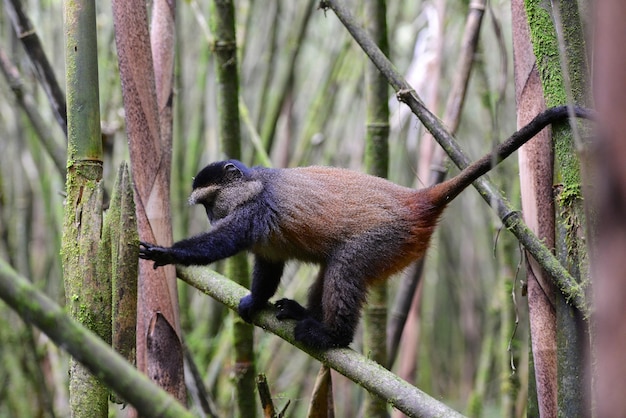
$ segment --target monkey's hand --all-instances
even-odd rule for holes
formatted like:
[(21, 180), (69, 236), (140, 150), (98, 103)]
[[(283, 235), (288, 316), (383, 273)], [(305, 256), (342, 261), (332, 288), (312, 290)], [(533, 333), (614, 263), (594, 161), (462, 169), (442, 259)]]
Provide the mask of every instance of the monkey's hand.
[(162, 266), (174, 263), (174, 258), (171, 252), (170, 248), (163, 247), (148, 243), (140, 242), (139, 258), (154, 261), (153, 269), (156, 269), (160, 266)]
[(256, 313), (264, 308), (268, 303), (259, 303), (254, 299), (253, 299), (251, 293), (241, 299), (238, 306), (238, 312), (242, 319), (249, 323), (252, 323), (252, 318)]
[(281, 320), (286, 319), (290, 319), (301, 320), (310, 317), (310, 314), (308, 310), (295, 301), (290, 299), (285, 298), (277, 301), (275, 304), (278, 309), (276, 316), (277, 319)]

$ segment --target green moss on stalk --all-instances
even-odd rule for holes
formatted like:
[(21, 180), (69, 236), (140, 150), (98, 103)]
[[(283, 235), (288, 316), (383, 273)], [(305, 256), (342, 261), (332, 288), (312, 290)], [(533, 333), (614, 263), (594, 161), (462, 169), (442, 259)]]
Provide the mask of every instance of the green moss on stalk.
[(559, 176), (562, 183), (567, 189), (579, 189), (581, 180), (580, 173), (580, 165), (573, 144), (573, 134), (568, 124), (561, 123), (553, 127), (553, 133), (555, 156), (559, 166)]
[[(551, 107), (567, 103), (567, 98), (559, 54), (558, 38), (554, 28), (552, 16), (547, 8), (550, 4), (540, 0), (525, 0), (525, 6), (529, 24), (534, 54), (538, 61), (538, 68), (542, 84), (546, 106)], [(580, 171), (578, 163), (572, 144), (572, 136), (568, 123), (553, 124), (553, 134), (556, 160), (558, 161), (560, 169), (559, 174), (564, 185), (580, 184)]]
[(538, 66), (547, 106), (549, 107), (565, 103), (566, 99), (565, 93), (562, 87), (563, 83), (563, 78), (559, 58), (558, 42), (551, 15), (547, 8), (550, 5), (541, 0), (525, 0), (525, 7), (529, 24), (533, 47), (534, 54), (542, 62), (538, 62)]
[(106, 340), (110, 338), (110, 320), (107, 316), (107, 303), (102, 296), (101, 292), (110, 293), (106, 288), (105, 284), (94, 279), (95, 254), (92, 254), (100, 239), (102, 194), (101, 180), (102, 174), (102, 163), (98, 161), (79, 161), (68, 170), (67, 185), (66, 212), (64, 226), (64, 237), (61, 250), (65, 279), (65, 286), (69, 311), (75, 318)]
[[(567, 92), (565, 86), (558, 39), (550, 9), (551, 3), (541, 0), (525, 0), (525, 8), (529, 24), (534, 53), (538, 61), (538, 67), (544, 93), (545, 102), (548, 107), (562, 105), (568, 102)], [(576, 4), (572, 1), (572, 5), (565, 3), (559, 6), (563, 28), (563, 38), (566, 45), (567, 53), (566, 59), (572, 97), (575, 103), (585, 103), (587, 95), (586, 86), (587, 73), (586, 69), (585, 44), (580, 21)], [(574, 147), (573, 135), (567, 122), (553, 125), (553, 134), (556, 160), (559, 167), (559, 176), (565, 187), (579, 187), (581, 180), (579, 163)]]
[(558, 214), (557, 218), (560, 226), (567, 256), (566, 260), (576, 260), (578, 265), (576, 269), (583, 289), (587, 288), (588, 282), (588, 255), (586, 250), (586, 236), (584, 232), (586, 219), (584, 209), (582, 205), (583, 198), (581, 188), (579, 184), (575, 184), (568, 187), (562, 187), (559, 191), (557, 198), (556, 207)]
[(580, 184), (572, 184), (563, 187), (559, 194), (558, 198), (560, 206), (566, 207), (570, 207), (573, 203), (582, 198), (581, 189)]

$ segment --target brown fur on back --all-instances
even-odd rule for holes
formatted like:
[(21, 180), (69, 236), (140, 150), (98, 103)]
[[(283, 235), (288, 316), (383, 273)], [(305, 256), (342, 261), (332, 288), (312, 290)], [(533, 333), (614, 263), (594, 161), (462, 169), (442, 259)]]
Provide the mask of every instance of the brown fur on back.
[(384, 264), (377, 274), (382, 279), (405, 268), (409, 263), (423, 256), (443, 207), (435, 207), (429, 202), (427, 193), (398, 185), (381, 178), (339, 168), (313, 166), (301, 168), (279, 170), (274, 193), (280, 216), (281, 235), (274, 238), (274, 243), (289, 256), (309, 261), (322, 262), (337, 246), (354, 237), (373, 232), (383, 236), (388, 230), (388, 245), (395, 249), (393, 260), (383, 260)]

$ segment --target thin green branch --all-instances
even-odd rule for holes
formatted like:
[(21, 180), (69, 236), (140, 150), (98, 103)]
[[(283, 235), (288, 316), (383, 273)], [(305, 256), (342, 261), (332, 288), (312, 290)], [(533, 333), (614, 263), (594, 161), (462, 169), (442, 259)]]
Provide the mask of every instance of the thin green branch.
[(284, 104), (293, 86), (293, 82), (295, 77), (296, 65), (301, 50), (308, 25), (311, 20), (314, 0), (309, 0), (304, 7), (304, 12), (301, 20), (298, 24), (293, 26), (297, 32), (294, 36), (293, 48), (290, 52), (288, 68), (288, 74), (282, 78), (282, 83), (277, 89), (276, 99), (267, 106), (268, 109), (261, 129), (261, 137), (267, 153), (271, 153), (274, 141), (277, 124)]
[[(213, 0), (211, 4), (211, 28), (215, 37), (214, 48), (217, 78), (218, 126), (220, 142), (224, 153), (228, 158), (241, 159), (241, 144), (239, 90), (239, 69), (237, 57), (237, 39), (235, 27), (235, 16), (236, 12), (233, 0)], [(236, 387), (235, 396), (236, 411), (235, 416), (250, 418), (256, 416), (256, 406), (254, 394), (255, 384), (254, 328), (239, 318), (234, 322), (233, 333), (234, 359), (237, 372), (234, 381)], [(227, 261), (226, 268), (227, 274), (234, 280), (246, 286), (250, 286), (248, 261), (245, 254), (238, 254)]]

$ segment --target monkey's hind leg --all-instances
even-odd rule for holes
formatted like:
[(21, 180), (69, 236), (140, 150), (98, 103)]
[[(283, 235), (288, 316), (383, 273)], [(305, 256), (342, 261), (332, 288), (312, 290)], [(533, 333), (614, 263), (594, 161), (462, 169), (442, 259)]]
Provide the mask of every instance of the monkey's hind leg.
[[(323, 277), (323, 281), (318, 280), (311, 290), (309, 301), (311, 305), (306, 311), (308, 315), (299, 318), (295, 328), (295, 339), (312, 348), (323, 349), (338, 347), (346, 347), (352, 342), (366, 294), (365, 282), (362, 271), (367, 271), (358, 268), (359, 263), (354, 264), (345, 262), (347, 260), (343, 259), (330, 264), (326, 267)], [(295, 307), (288, 301), (288, 310), (291, 311)], [(319, 316), (313, 315), (315, 311), (320, 312)], [(321, 296), (321, 301), (316, 300)]]

